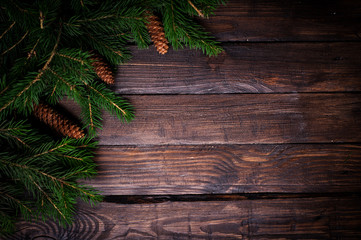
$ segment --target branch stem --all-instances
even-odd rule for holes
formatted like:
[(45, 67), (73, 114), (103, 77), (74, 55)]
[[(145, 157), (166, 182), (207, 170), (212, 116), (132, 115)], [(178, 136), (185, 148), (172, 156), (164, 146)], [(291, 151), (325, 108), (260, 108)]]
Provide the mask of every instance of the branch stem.
[(16, 22), (15, 21), (0, 35), (0, 39), (9, 31), (10, 31), (13, 26), (14, 26)]
[(91, 86), (87, 84), (87, 83), (83, 81), (83, 83), (91, 89), (98, 94), (103, 98), (106, 100), (111, 104), (121, 111), (124, 115), (127, 115), (125, 111), (112, 101), (108, 98), (105, 96), (100, 92)]
[(51, 53), (48, 59), (41, 70), (40, 71), (33, 81), (31, 82), (21, 91), (12, 99), (0, 108), (0, 112), (4, 110), (5, 109), (19, 97), (26, 91), (34, 84), (39, 81), (44, 73), (48, 68), (50, 63), (55, 55), (60, 39), (61, 33), (61, 27), (60, 29), (57, 38), (57, 40)]
[(64, 146), (69, 145), (66, 143), (63, 144), (58, 146), (47, 151), (37, 154), (31, 157), (34, 158), (44, 155), (45, 154), (46, 154), (50, 153)]
[(31, 209), (26, 206), (18, 199), (17, 199), (10, 195), (4, 192), (1, 192), (0, 190), (0, 196), (5, 196), (10, 199), (11, 199), (21, 205), (27, 210), (30, 212), (32, 212)]
[(189, 0), (188, 1), (188, 2), (192, 7), (198, 14), (200, 17), (204, 17), (203, 13)]
[(2, 162), (6, 164), (14, 166), (25, 169), (28, 169), (38, 173), (39, 174), (43, 175), (49, 178), (53, 181), (56, 181), (61, 183), (76, 190), (81, 192), (86, 195), (91, 197), (95, 197), (96, 196), (92, 194), (87, 192), (80, 188), (73, 185), (62, 179), (57, 178), (51, 175), (41, 171), (35, 168), (24, 165), (19, 164), (17, 163), (11, 162), (1, 159), (0, 158), (0, 162)]
[(65, 220), (67, 218), (64, 215), (59, 209), (49, 196), (40, 186), (36, 183), (30, 175), (29, 176), (29, 177), (35, 186), (44, 194), (47, 199), (59, 213)]
[(28, 30), (21, 38), (21, 39), (8, 49), (4, 51), (1, 55), (3, 55), (10, 51), (23, 41), (28, 34), (29, 32)]

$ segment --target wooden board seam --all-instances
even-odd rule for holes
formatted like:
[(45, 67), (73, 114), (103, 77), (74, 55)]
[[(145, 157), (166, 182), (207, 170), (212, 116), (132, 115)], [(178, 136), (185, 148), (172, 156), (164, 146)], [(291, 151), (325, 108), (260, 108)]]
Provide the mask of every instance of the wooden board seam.
[(331, 193), (327, 192), (323, 193), (322, 192), (314, 193), (256, 193), (234, 194), (195, 194), (173, 195), (111, 195), (105, 196), (103, 202), (111, 203), (124, 204), (148, 204), (152, 203), (175, 202), (187, 202), (222, 201), (233, 201), (256, 200), (263, 200), (286, 199), (298, 199), (321, 198), (334, 198), (357, 197), (361, 198), (361, 191), (359, 192), (352, 192), (354, 193), (346, 192)]

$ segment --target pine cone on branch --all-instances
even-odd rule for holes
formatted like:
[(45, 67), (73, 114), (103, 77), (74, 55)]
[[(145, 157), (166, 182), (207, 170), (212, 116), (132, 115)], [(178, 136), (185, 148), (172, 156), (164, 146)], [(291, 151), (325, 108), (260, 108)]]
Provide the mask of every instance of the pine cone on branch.
[(169, 47), (168, 44), (169, 43), (165, 36), (163, 25), (162, 23), (157, 16), (154, 15), (149, 12), (147, 12), (148, 16), (147, 19), (148, 23), (146, 26), (150, 35), (151, 39), (157, 50), (160, 54), (164, 54), (167, 53)]
[(105, 82), (107, 84), (114, 84), (114, 77), (113, 73), (108, 65), (103, 58), (103, 57), (98, 54), (94, 54), (91, 58), (93, 60), (92, 65), (94, 69), (94, 70), (101, 80)]
[(85, 135), (82, 129), (81, 129), (64, 116), (60, 114), (54, 109), (50, 106), (46, 104), (42, 103), (38, 104), (40, 105), (34, 105), (34, 109), (33, 112), (34, 116), (58, 132), (65, 136), (76, 139), (83, 138)]

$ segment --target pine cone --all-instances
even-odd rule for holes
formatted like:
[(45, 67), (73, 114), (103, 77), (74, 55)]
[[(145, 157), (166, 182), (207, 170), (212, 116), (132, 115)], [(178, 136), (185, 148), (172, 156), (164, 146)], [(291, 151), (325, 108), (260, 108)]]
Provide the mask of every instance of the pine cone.
[(168, 46), (168, 41), (165, 37), (164, 29), (162, 24), (158, 17), (148, 12), (146, 13), (149, 14), (147, 18), (148, 22), (148, 24), (146, 25), (152, 41), (155, 46), (157, 50), (160, 54), (164, 54), (167, 53), (169, 47)]
[(108, 65), (104, 60), (99, 54), (94, 54), (91, 59), (93, 60), (92, 66), (94, 67), (94, 70), (101, 80), (108, 84), (114, 84), (114, 77), (113, 73)]
[(63, 135), (68, 137), (77, 139), (82, 138), (85, 136), (84, 132), (80, 128), (62, 115), (57, 112), (52, 108), (45, 104), (41, 103), (38, 105), (34, 105), (33, 115), (37, 117), (37, 118), (51, 127)]

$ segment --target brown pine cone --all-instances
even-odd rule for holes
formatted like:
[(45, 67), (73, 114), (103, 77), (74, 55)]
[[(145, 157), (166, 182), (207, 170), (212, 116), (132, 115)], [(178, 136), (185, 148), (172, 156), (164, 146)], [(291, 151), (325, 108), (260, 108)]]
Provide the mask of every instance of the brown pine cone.
[(40, 105), (34, 105), (34, 109), (33, 112), (34, 116), (38, 118), (38, 119), (65, 136), (76, 139), (83, 138), (85, 135), (82, 129), (81, 129), (76, 125), (62, 115), (57, 112), (51, 107), (50, 106), (43, 103), (38, 104)]
[(164, 54), (167, 53), (169, 47), (168, 46), (168, 41), (165, 37), (164, 29), (162, 24), (158, 17), (148, 12), (147, 11), (148, 17), (147, 15), (148, 24), (146, 25), (152, 41), (155, 46), (157, 50), (160, 54)]
[(92, 54), (94, 55), (90, 58), (93, 60), (92, 65), (94, 68), (94, 70), (101, 80), (108, 84), (114, 84), (114, 77), (113, 73), (108, 65), (104, 60), (103, 57), (98, 54)]

